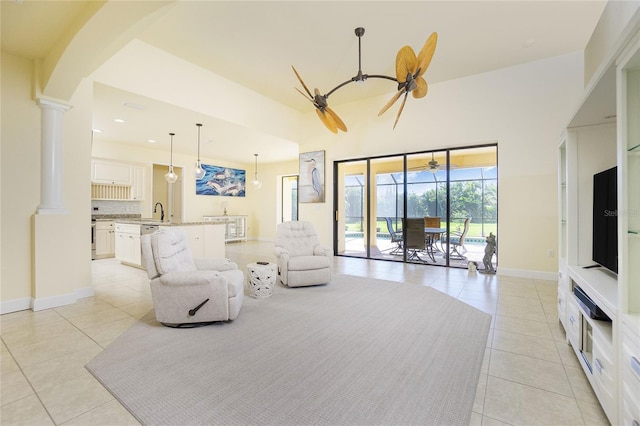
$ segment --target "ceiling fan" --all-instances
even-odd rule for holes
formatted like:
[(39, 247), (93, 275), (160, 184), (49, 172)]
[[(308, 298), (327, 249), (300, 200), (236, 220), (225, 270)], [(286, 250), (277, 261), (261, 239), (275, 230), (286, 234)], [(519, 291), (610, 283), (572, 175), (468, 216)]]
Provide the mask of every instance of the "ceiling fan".
[(395, 129), (410, 91), (415, 99), (427, 96), (428, 86), (423, 76), (431, 61), (437, 44), (437, 32), (432, 33), (427, 40), (417, 56), (411, 46), (403, 46), (396, 55), (396, 77), (363, 74), (361, 67), (361, 39), (365, 31), (362, 27), (355, 28), (355, 34), (358, 38), (358, 45), (359, 49), (358, 56), (359, 66), (357, 74), (352, 78), (341, 83), (322, 96), (319, 90), (315, 87), (313, 95), (300, 76), (296, 69), (292, 66), (294, 73), (305, 90), (306, 94), (296, 87), (296, 90), (313, 103), (317, 114), (324, 125), (335, 134), (340, 130), (347, 132), (347, 127), (337, 114), (328, 106), (327, 98), (335, 91), (352, 82), (363, 82), (369, 78), (380, 78), (398, 82), (396, 93), (379, 112), (378, 117), (384, 113), (404, 94), (403, 99), (397, 114), (393, 127)]
[(434, 154), (432, 151), (432, 156), (431, 160), (425, 163), (418, 164), (414, 166), (408, 168), (408, 170), (415, 171), (427, 171), (435, 173), (441, 170), (446, 170), (447, 168), (454, 169), (458, 168), (458, 165), (448, 164), (450, 165), (445, 164), (441, 164), (434, 158)]

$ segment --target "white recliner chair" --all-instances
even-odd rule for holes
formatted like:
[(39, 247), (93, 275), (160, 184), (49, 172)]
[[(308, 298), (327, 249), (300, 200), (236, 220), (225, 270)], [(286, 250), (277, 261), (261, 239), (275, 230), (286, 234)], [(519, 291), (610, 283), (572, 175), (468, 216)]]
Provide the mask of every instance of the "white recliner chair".
[(228, 321), (237, 318), (244, 300), (244, 274), (238, 269), (236, 264), (228, 259), (193, 259), (186, 235), (183, 229), (171, 227), (157, 231), (152, 234), (141, 236), (142, 263), (150, 279), (150, 284), (156, 319), (164, 325), (172, 327), (191, 327), (221, 321)]
[(309, 222), (301, 221), (280, 223), (277, 228), (274, 251), (277, 258), (278, 276), (283, 285), (290, 287), (310, 286), (329, 283), (331, 279), (331, 271), (333, 251), (330, 247), (321, 244), (313, 225)]

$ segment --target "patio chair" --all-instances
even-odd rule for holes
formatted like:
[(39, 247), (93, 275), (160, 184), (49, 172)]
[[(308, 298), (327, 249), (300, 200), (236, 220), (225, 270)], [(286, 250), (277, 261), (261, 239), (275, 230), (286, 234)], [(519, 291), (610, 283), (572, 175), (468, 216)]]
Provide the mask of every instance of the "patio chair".
[(403, 229), (406, 236), (405, 246), (407, 251), (407, 260), (416, 260), (421, 262), (425, 261), (420, 257), (419, 253), (425, 251), (426, 247), (426, 236), (424, 222), (423, 218), (406, 218), (404, 220)]
[(452, 232), (449, 241), (451, 248), (450, 259), (466, 260), (466, 257), (458, 250), (463, 250), (466, 254), (466, 249), (464, 246), (466, 238), (468, 232), (471, 219), (470, 217), (465, 218), (464, 226), (462, 232)]
[(394, 255), (401, 255), (403, 251), (403, 236), (402, 231), (394, 231), (391, 217), (385, 217), (386, 222), (388, 231), (391, 237), (391, 242), (397, 245), (391, 250), (389, 254)]
[[(425, 228), (441, 228), (441, 217), (435, 217), (425, 216), (424, 219), (424, 224)], [(427, 244), (430, 245), (433, 251), (441, 251), (439, 247), (435, 244), (440, 240), (440, 233), (427, 233)]]

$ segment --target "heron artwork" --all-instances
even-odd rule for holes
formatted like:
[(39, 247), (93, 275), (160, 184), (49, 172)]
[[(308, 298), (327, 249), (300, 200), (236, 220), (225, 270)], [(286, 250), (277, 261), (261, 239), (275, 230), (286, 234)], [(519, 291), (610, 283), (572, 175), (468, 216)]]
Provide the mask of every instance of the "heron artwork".
[(300, 173), (299, 202), (306, 203), (311, 203), (324, 202), (324, 151), (318, 151), (300, 154)]

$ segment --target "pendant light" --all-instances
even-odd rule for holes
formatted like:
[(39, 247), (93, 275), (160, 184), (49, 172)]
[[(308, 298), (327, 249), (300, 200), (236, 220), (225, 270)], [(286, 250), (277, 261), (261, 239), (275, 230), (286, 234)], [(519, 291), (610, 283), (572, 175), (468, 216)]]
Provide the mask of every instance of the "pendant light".
[(171, 138), (171, 153), (169, 171), (168, 173), (164, 175), (165, 179), (168, 183), (172, 184), (176, 182), (178, 178), (177, 174), (174, 172), (172, 160), (172, 155), (173, 137), (176, 133), (169, 133), (169, 134)]
[(198, 129), (198, 155), (195, 170), (195, 178), (198, 180), (202, 179), (205, 175), (206, 173), (204, 169), (202, 168), (200, 158), (200, 130), (202, 126), (203, 125), (199, 123), (195, 123)]
[(257, 162), (258, 158), (258, 154), (254, 154), (255, 158), (255, 166), (254, 179), (252, 182), (253, 185), (255, 189), (260, 189), (262, 185), (262, 183), (258, 178), (258, 166)]

